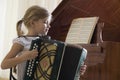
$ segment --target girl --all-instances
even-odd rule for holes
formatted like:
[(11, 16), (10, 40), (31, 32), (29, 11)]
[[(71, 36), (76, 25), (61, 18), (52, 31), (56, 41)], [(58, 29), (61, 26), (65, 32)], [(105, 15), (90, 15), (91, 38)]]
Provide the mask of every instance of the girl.
[[(47, 35), (48, 31), (50, 27), (51, 14), (45, 9), (41, 7), (37, 6), (33, 6), (29, 8), (26, 12), (22, 20), (18, 21), (17, 26), (17, 31), (18, 37), (13, 40), (13, 44), (10, 51), (9, 52), (4, 59), (1, 64), (1, 68), (4, 69), (10, 68), (16, 66), (17, 64), (17, 77), (18, 79), (16, 80), (23, 80), (24, 73), (25, 69), (26, 61), (32, 59), (34, 59), (38, 54), (37, 50), (35, 50), (29, 51), (30, 45), (32, 40), (36, 39), (39, 36), (43, 35)], [(23, 35), (23, 31), (21, 30), (21, 26), (23, 22), (24, 24), (28, 30), (28, 32), (24, 37)], [(86, 65), (83, 65), (80, 72), (82, 73), (80, 74), (84, 74), (84, 73), (86, 69)]]

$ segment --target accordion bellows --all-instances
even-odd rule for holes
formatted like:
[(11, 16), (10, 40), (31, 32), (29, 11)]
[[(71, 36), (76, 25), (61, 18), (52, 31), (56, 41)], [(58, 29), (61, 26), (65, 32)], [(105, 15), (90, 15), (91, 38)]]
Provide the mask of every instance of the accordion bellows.
[(36, 49), (36, 47), (39, 53), (37, 57), (35, 59), (27, 61), (26, 70), (24, 75), (24, 79), (22, 80), (74, 80), (75, 78), (76, 73), (77, 75), (77, 71), (80, 66), (79, 67), (80, 63), (80, 61), (81, 59), (83, 63), (86, 56), (82, 56), (82, 52), (83, 48), (79, 45), (68, 44), (60, 41), (49, 39), (39, 38), (37, 39), (32, 41), (30, 50)]

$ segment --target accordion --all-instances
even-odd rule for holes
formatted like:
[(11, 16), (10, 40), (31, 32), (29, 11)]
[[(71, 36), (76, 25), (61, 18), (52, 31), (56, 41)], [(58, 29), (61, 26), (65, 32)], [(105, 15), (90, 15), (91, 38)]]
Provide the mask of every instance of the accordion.
[(83, 49), (80, 45), (77, 45), (69, 44), (59, 41), (50, 39), (46, 39), (41, 37), (37, 39), (32, 41), (31, 45), (30, 50), (37, 49), (38, 51), (38, 55), (35, 59), (31, 60), (28, 60), (26, 64), (25, 74), (24, 75), (24, 79), (22, 80), (75, 80), (75, 77), (77, 73), (77, 71), (83, 63), (86, 57), (86, 56), (87, 55), (82, 53)]

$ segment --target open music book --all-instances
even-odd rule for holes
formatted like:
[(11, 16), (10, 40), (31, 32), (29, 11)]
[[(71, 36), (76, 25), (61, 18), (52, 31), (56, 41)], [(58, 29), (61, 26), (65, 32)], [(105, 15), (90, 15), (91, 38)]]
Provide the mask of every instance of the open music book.
[(84, 44), (85, 43), (86, 44), (90, 43), (94, 30), (96, 25), (99, 18), (100, 17), (86, 17), (82, 18), (79, 18), (73, 19), (72, 23), (69, 29), (65, 42), (75, 44), (83, 43)]

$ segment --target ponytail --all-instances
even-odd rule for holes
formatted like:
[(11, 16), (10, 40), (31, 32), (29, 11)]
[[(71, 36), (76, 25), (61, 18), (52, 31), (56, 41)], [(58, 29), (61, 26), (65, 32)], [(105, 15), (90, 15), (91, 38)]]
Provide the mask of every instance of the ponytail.
[(18, 37), (23, 36), (24, 33), (23, 32), (21, 29), (22, 24), (23, 20), (19, 20), (17, 23), (16, 28)]

